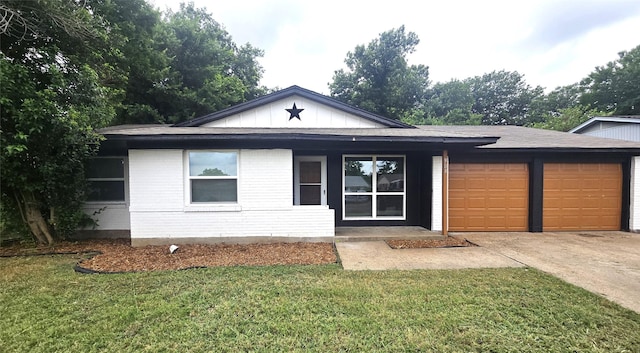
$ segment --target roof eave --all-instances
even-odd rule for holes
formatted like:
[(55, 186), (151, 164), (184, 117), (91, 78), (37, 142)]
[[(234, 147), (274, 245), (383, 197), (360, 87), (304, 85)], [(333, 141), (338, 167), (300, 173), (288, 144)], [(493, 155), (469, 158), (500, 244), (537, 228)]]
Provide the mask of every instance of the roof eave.
[(368, 136), (346, 135), (306, 134), (284, 133), (278, 134), (217, 134), (213, 135), (199, 134), (171, 134), (149, 135), (105, 134), (106, 140), (117, 141), (160, 141), (171, 142), (194, 141), (266, 141), (314, 141), (337, 142), (356, 142), (361, 143), (372, 142), (384, 142), (391, 143), (395, 142), (412, 143), (459, 144), (479, 146), (495, 143), (498, 139), (497, 137), (442, 137), (420, 136)]

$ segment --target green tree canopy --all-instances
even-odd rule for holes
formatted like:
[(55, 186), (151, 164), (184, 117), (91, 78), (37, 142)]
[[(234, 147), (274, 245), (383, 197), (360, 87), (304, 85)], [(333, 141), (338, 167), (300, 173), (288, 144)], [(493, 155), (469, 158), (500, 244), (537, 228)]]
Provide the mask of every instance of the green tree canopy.
[(56, 236), (65, 236), (75, 231), (83, 215), (80, 209), (84, 197), (85, 183), (83, 170), (86, 159), (94, 154), (101, 138), (92, 128), (105, 126), (114, 115), (120, 92), (105, 84), (114, 72), (102, 59), (110, 54), (103, 51), (106, 34), (82, 3), (70, 0), (58, 1), (4, 1), (2, 9), (16, 14), (6, 24), (0, 36), (2, 52), (0, 56), (1, 117), (0, 148), (0, 179), (3, 207), (2, 224), (11, 223), (10, 215), (18, 214), (38, 241), (51, 244)]
[(428, 75), (428, 67), (423, 65), (409, 65), (406, 56), (414, 52), (419, 40), (416, 34), (412, 32), (405, 33), (404, 25), (400, 27), (380, 34), (379, 38), (372, 41), (366, 46), (358, 45), (353, 52), (349, 52), (345, 60), (348, 70), (339, 70), (334, 72), (333, 81), (329, 86), (332, 96), (344, 102), (389, 118), (398, 119), (410, 114), (423, 101), (429, 84)]
[(455, 79), (445, 83), (436, 83), (429, 91), (429, 97), (425, 103), (425, 112), (432, 122), (441, 123), (445, 125), (479, 125), (481, 122), (481, 115), (473, 113), (472, 108), (475, 102), (471, 88), (469, 83)]
[(527, 84), (523, 76), (517, 72), (512, 72), (501, 70), (468, 79), (464, 81), (469, 85), (473, 95), (474, 101), (472, 108), (473, 113), (482, 115), (482, 125), (524, 125), (532, 123), (529, 112), (532, 101), (543, 94), (543, 88), (538, 86), (534, 88)]
[(574, 128), (595, 116), (607, 116), (607, 112), (602, 112), (595, 109), (590, 109), (584, 106), (578, 105), (572, 107), (559, 109), (559, 111), (553, 114), (547, 114), (542, 121), (532, 124), (532, 127), (560, 131), (568, 131)]
[(586, 78), (581, 83), (582, 94), (580, 98), (580, 103), (591, 108), (612, 113), (618, 115), (627, 115), (640, 114), (640, 45), (631, 50), (620, 52), (617, 60), (610, 62), (603, 66), (599, 66)]

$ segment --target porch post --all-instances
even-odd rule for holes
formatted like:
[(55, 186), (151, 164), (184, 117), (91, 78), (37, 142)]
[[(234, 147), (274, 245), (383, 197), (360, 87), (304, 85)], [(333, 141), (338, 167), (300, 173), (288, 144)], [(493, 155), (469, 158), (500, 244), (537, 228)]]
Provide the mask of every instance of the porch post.
[(444, 149), (442, 156), (442, 234), (446, 236), (448, 233), (448, 198), (449, 194), (448, 179), (449, 164), (448, 155), (448, 151)]

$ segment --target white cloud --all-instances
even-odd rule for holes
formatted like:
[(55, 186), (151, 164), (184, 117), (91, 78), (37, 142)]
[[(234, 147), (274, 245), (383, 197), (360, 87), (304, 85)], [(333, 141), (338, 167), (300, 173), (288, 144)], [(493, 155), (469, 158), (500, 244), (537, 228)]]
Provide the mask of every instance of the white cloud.
[[(616, 59), (619, 51), (631, 49), (640, 44), (637, 35), (640, 31), (640, 2), (627, 0), (462, 1), (458, 0), (418, 3), (409, 0), (373, 1), (326, 0), (321, 2), (282, 0), (262, 1), (254, 0), (218, 1), (194, 0), (196, 7), (208, 7), (214, 18), (224, 26), (238, 44), (249, 43), (266, 51), (264, 57), (260, 61), (265, 70), (262, 82), (265, 86), (283, 88), (295, 84), (322, 93), (328, 93), (327, 83), (331, 81), (334, 71), (343, 68), (347, 52), (378, 37), (380, 33), (404, 24), (407, 31), (416, 32), (421, 40), (416, 52), (408, 58), (411, 63), (428, 65), (432, 82), (448, 81), (453, 78), (461, 79), (503, 69), (517, 71), (524, 74), (528, 83), (551, 89), (576, 82), (588, 75), (595, 67)], [(151, 0), (162, 9), (167, 5), (177, 10), (180, 0)]]

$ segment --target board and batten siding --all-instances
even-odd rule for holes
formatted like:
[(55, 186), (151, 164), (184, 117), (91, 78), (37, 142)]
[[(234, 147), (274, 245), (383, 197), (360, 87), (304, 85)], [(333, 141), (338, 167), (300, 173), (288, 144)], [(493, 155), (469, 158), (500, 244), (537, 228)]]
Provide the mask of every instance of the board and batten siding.
[[(202, 125), (202, 127), (219, 127), (268, 128), (380, 128), (384, 127), (383, 125), (345, 112), (298, 96), (293, 96), (284, 99), (217, 120)], [(295, 102), (297, 109), (304, 109), (300, 114), (300, 119), (294, 118), (289, 120), (290, 114), (285, 110), (292, 108)]]
[(181, 238), (190, 242), (211, 242), (247, 239), (259, 241), (313, 238), (327, 239), (335, 236), (334, 211), (323, 206), (293, 206), (293, 159), (292, 150), (238, 150), (238, 204), (189, 204), (189, 182), (187, 176), (187, 152), (183, 150), (129, 150), (130, 172), (130, 189), (131, 241), (134, 246), (153, 244), (179, 243)]

